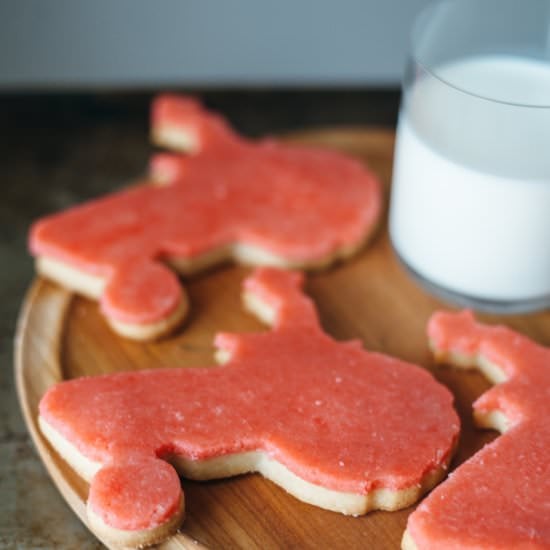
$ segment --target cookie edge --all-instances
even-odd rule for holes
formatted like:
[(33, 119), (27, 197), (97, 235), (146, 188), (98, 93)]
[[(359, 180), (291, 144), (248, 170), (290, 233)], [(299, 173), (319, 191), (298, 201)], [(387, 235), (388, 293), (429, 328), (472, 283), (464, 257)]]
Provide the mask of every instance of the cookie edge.
[[(38, 256), (35, 263), (37, 272), (48, 280), (52, 281), (69, 290), (95, 301), (99, 301), (106, 285), (105, 279), (99, 276), (91, 274), (74, 267), (67, 263), (52, 258), (48, 256)], [(151, 323), (129, 323), (103, 314), (113, 331), (124, 337), (139, 341), (149, 341), (158, 339), (169, 334), (182, 324), (187, 316), (189, 308), (188, 300), (184, 290), (182, 298), (175, 308), (169, 315)]]
[[(188, 479), (202, 481), (227, 478), (249, 473), (258, 473), (271, 481), (299, 500), (323, 509), (341, 513), (345, 515), (359, 516), (375, 510), (395, 511), (409, 506), (419, 500), (421, 496), (437, 485), (446, 474), (453, 453), (439, 466), (426, 473), (420, 482), (403, 489), (394, 490), (386, 488), (377, 488), (365, 494), (352, 493), (325, 488), (302, 479), (281, 463), (273, 459), (264, 451), (250, 451), (201, 460), (194, 460), (179, 456), (167, 456), (162, 458), (174, 466), (178, 473)], [(70, 441), (65, 438), (40, 415), (39, 424), (43, 434), (61, 456), (82, 478), (89, 482), (102, 466), (99, 462), (91, 460), (81, 453)]]
[[(429, 345), (437, 364), (444, 364), (456, 369), (467, 370), (477, 370), (493, 385), (497, 385), (503, 383), (508, 379), (501, 367), (495, 363), (490, 361), (482, 354), (468, 356), (470, 355), (445, 350), (437, 346), (434, 340), (430, 338)], [(474, 410), (473, 415), (474, 422), (477, 427), (483, 429), (491, 429), (503, 434), (510, 428), (510, 423), (508, 418), (501, 412), (497, 410), (493, 410), (486, 413)], [(418, 547), (414, 539), (407, 526), (403, 534), (401, 545), (401, 550), (418, 550)]]
[(88, 501), (86, 507), (87, 516), (91, 529), (108, 542), (124, 548), (142, 548), (156, 544), (161, 542), (170, 536), (176, 533), (184, 520), (185, 514), (185, 508), (183, 492), (182, 492), (177, 510), (164, 522), (150, 529), (132, 530), (119, 529), (108, 524), (95, 512)]
[[(266, 266), (286, 269), (322, 270), (339, 261), (345, 261), (354, 255), (361, 249), (366, 246), (378, 229), (378, 220), (359, 242), (341, 247), (324, 257), (310, 261), (301, 261), (289, 260), (256, 246), (238, 242), (206, 252), (193, 258), (169, 257), (165, 263), (180, 275), (189, 276), (228, 262), (246, 266)], [(90, 273), (47, 255), (38, 255), (35, 260), (36, 271), (45, 278), (56, 283), (69, 290), (98, 302), (103, 292), (106, 284), (105, 278)], [(169, 334), (182, 324), (188, 314), (189, 302), (183, 288), (182, 299), (174, 311), (168, 316), (151, 323), (130, 323), (105, 315), (104, 316), (113, 330), (121, 336), (138, 341), (148, 341), (158, 339)]]

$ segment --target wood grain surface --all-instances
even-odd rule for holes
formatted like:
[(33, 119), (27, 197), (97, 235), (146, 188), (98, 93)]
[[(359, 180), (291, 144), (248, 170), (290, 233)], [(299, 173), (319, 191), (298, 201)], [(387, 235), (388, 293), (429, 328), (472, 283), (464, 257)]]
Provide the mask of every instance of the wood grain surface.
[[(52, 284), (39, 280), (33, 284), (22, 307), (16, 343), (16, 375), (20, 404), (29, 430), (44, 463), (65, 499), (84, 522), (88, 487), (52, 449), (40, 434), (36, 422), (38, 402), (48, 387), (60, 379), (134, 369), (214, 365), (212, 340), (217, 331), (261, 331), (267, 329), (240, 307), (240, 285), (249, 268), (226, 266), (184, 281), (191, 300), (191, 313), (184, 327), (174, 336), (156, 343), (142, 344), (122, 339), (110, 331), (94, 303), (71, 294)], [(306, 290), (316, 303), (325, 330), (339, 340), (360, 338), (367, 349), (379, 351), (422, 365), (454, 393), (463, 429), (453, 469), (496, 435), (492, 433), (475, 429), (471, 419), (471, 402), (490, 386), (480, 375), (434, 366), (427, 347), (425, 328), (428, 317), (435, 309), (450, 307), (427, 294), (408, 277), (393, 255), (384, 219), (371, 243), (351, 261), (308, 276)], [(181, 533), (162, 545), (162, 549), (197, 548), (203, 545), (209, 548), (350, 548), (397, 549), (411, 508), (397, 512), (375, 512), (359, 518), (347, 517), (302, 503), (259, 475), (246, 475), (231, 479), (207, 482), (182, 481), (186, 499), (186, 517)], [(306, 132), (291, 136), (290, 141), (328, 146), (345, 151), (366, 161), (384, 182), (388, 199), (394, 136), (392, 132), (383, 130), (342, 129)], [(490, 322), (502, 321), (545, 345), (550, 345), (550, 312), (502, 318), (480, 315), (481, 319)]]

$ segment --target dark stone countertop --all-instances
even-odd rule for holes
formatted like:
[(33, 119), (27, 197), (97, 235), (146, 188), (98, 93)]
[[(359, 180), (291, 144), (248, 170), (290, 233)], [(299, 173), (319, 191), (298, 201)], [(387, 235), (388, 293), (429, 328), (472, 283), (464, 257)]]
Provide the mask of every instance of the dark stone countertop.
[[(113, 189), (144, 173), (151, 147), (148, 142), (148, 109), (151, 93), (97, 93), (96, 94), (0, 95), (0, 142), (3, 198), (0, 202), (0, 548), (96, 549), (101, 546), (66, 505), (47, 475), (34, 449), (21, 417), (14, 387), (12, 350), (16, 319), (25, 291), (34, 276), (32, 262), (26, 251), (26, 234), (30, 223), (39, 216)], [(397, 91), (266, 91), (218, 91), (201, 94), (207, 105), (224, 113), (240, 131), (251, 136), (317, 127), (358, 125), (395, 126), (399, 97)]]

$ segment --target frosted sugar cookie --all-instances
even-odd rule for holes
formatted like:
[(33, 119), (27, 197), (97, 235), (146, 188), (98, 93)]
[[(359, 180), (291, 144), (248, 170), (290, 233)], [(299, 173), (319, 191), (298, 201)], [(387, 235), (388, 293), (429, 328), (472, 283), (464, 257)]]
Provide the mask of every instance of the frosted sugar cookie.
[(548, 418), (550, 387), (550, 350), (503, 326), (488, 326), (476, 322), (469, 311), (459, 313), (436, 313), (429, 322), (428, 335), (437, 360), (462, 368), (467, 367), (478, 368), (495, 386), (483, 394), (474, 404), (474, 418), (481, 427), (491, 427), (503, 434), (482, 449), (450, 475), (448, 480), (434, 490), (410, 517), (403, 541), (403, 549), (449, 549), (550, 549), (550, 425)]
[(200, 271), (227, 260), (256, 265), (269, 265), (287, 268), (317, 268), (353, 254), (373, 232), (381, 210), (381, 187), (377, 178), (359, 162), (334, 151), (285, 144), (276, 140), (251, 141), (236, 135), (221, 117), (204, 110), (195, 100), (162, 95), (153, 105), (153, 134), (161, 143), (188, 149), (189, 155), (163, 153), (154, 157), (151, 164), (153, 177), (165, 185), (144, 184), (99, 198), (42, 219), (33, 225), (30, 234), (30, 247), (39, 273), (100, 302), (103, 313), (116, 331), (129, 338), (150, 339), (167, 333), (185, 318), (188, 307), (185, 293), (172, 269), (184, 275)]
[(424, 369), (389, 356), (365, 351), (358, 341), (337, 342), (322, 331), (313, 303), (301, 291), (302, 276), (297, 273), (262, 267), (244, 282), (244, 300), (248, 308), (273, 327), (267, 333), (219, 334), (215, 341), (221, 366), (206, 368), (180, 368), (130, 372), (65, 381), (51, 388), (40, 402), (40, 428), (63, 457), (91, 484), (88, 509), (92, 524), (118, 542), (132, 540), (137, 530), (142, 544), (175, 528), (180, 517), (181, 490), (171, 464), (184, 476), (201, 481), (257, 471), (302, 501), (345, 514), (360, 515), (374, 509), (395, 510), (410, 505), (443, 477), (458, 437), (459, 421), (453, 408), (451, 394)]

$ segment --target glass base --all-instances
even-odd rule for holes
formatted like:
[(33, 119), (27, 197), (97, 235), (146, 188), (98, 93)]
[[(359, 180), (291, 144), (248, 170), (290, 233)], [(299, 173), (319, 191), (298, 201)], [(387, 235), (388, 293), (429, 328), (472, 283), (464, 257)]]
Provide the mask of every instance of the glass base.
[(396, 250), (392, 247), (395, 254), (400, 263), (411, 277), (416, 282), (427, 291), (438, 298), (452, 305), (474, 309), (478, 311), (493, 314), (514, 314), (534, 312), (550, 308), (550, 296), (545, 296), (538, 298), (526, 300), (510, 301), (488, 300), (467, 295), (453, 291), (430, 281), (409, 266), (405, 260), (400, 256)]

